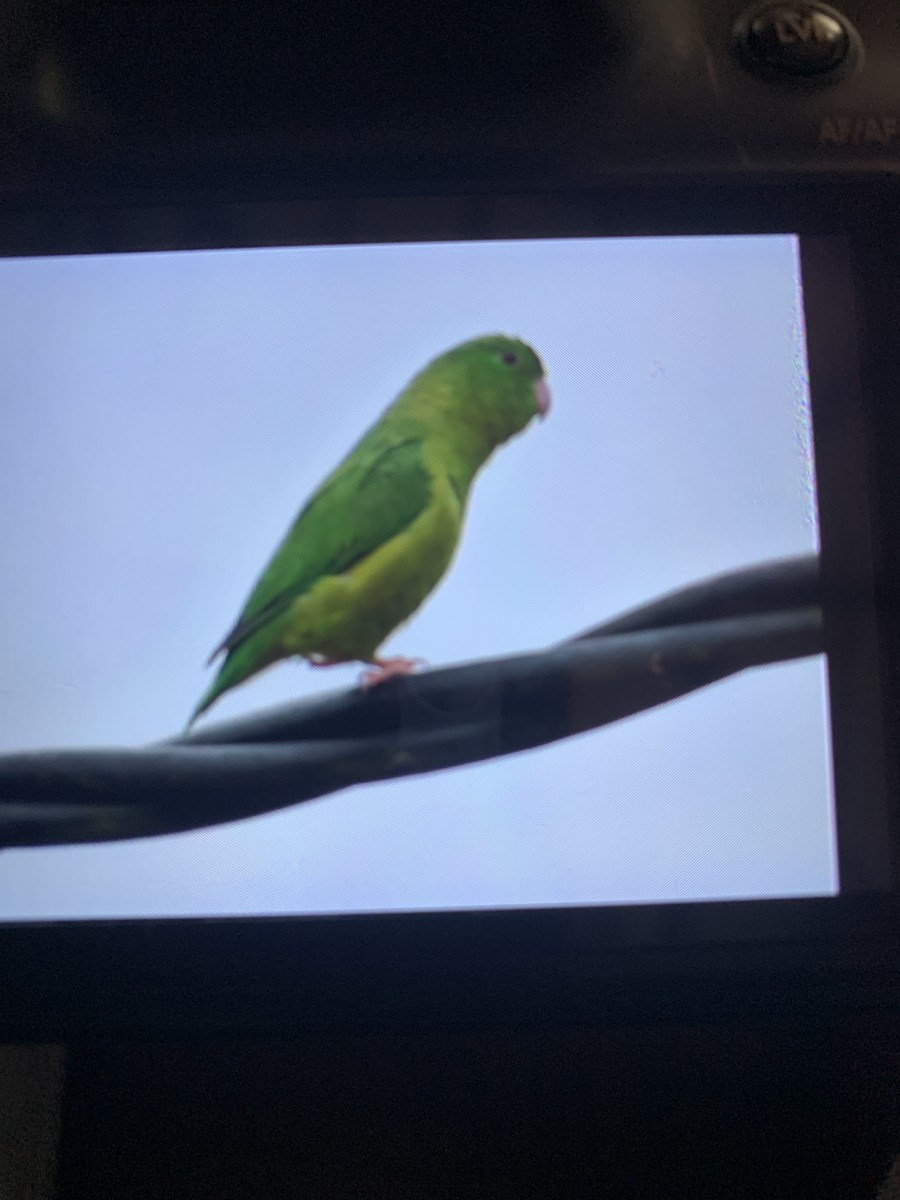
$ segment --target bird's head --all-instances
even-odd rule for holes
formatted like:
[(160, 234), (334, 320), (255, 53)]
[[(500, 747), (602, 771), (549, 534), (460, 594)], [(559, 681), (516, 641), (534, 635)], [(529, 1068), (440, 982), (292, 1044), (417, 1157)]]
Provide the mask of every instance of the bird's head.
[(448, 352), (433, 365), (445, 362), (454, 381), (454, 392), (458, 397), (463, 418), (482, 427), (493, 445), (498, 445), (526, 428), (534, 417), (544, 418), (551, 408), (551, 396), (543, 363), (534, 348), (518, 338), (497, 334), (472, 339)]

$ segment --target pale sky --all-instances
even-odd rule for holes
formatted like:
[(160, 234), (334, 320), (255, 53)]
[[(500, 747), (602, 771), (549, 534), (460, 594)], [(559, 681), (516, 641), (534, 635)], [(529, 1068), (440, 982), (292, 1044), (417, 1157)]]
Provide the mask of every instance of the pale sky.
[[(0, 542), (8, 585), (0, 599), (0, 749), (143, 744), (178, 732), (211, 677), (204, 666), (302, 502), (416, 371), (449, 346), (481, 333), (506, 332), (529, 340), (543, 357), (556, 404), (549, 418), (499, 450), (475, 486), (463, 543), (451, 573), (425, 606), (384, 648), (438, 665), (544, 647), (669, 590), (722, 571), (817, 548), (797, 243), (788, 235), (250, 250), (0, 261), (0, 358), (4, 399), (0, 443)], [(109, 845), (0, 853), (0, 919), (370, 911), (693, 900), (834, 893), (836, 878), (824, 663), (814, 660), (751, 672), (612, 727), (504, 760), (350, 790), (297, 808), (208, 831)], [(358, 667), (318, 671), (292, 661), (228, 695), (206, 719), (211, 722), (283, 701), (356, 685)]]

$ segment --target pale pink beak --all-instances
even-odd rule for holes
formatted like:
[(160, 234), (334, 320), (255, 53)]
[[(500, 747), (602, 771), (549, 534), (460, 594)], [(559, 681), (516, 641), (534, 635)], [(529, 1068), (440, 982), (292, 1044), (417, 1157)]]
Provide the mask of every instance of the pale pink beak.
[(537, 411), (541, 419), (545, 418), (549, 412), (552, 404), (552, 396), (548, 385), (545, 379), (541, 378), (535, 382), (533, 390)]

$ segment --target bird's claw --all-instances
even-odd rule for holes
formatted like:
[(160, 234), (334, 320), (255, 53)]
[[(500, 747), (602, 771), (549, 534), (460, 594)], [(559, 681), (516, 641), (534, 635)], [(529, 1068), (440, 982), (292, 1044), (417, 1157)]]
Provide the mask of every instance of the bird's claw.
[(414, 673), (418, 667), (426, 665), (425, 660), (420, 658), (408, 658), (398, 657), (393, 659), (375, 660), (374, 669), (364, 672), (359, 685), (363, 691), (368, 691), (372, 688), (392, 678), (405, 677)]

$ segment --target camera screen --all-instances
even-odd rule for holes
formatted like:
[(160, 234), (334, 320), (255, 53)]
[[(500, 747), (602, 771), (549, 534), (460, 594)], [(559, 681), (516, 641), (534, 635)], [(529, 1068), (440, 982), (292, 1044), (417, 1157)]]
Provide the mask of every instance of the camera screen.
[[(799, 241), (790, 234), (334, 246), (7, 259), (0, 263), (3, 410), (0, 419), (0, 535), (5, 583), (0, 600), (0, 752), (146, 745), (178, 734), (218, 676), (205, 660), (237, 626), (256, 639), (195, 728), (279, 704), (359, 687), (367, 666), (352, 655), (367, 645), (373, 657), (423, 659), (427, 669), (544, 649), (665, 593), (731, 570), (819, 550)], [(339, 913), (648, 903), (834, 895), (838, 886), (826, 668), (823, 656), (754, 669), (596, 731), (496, 760), (346, 789), (309, 803), (199, 831), (102, 844), (7, 850), (0, 855), (0, 920)], [(376, 632), (347, 634), (329, 594), (270, 637), (270, 594), (247, 603), (303, 506), (352, 452), (374, 498), (367, 509), (336, 503), (271, 568), (298, 595), (337, 553), (340, 573), (353, 575)], [(416, 462), (385, 473), (360, 440), (415, 379), (421, 437)], [(412, 521), (459, 472), (474, 477), (459, 529)], [(465, 370), (422, 370), (451, 349), (496, 333), (492, 361), (472, 358)], [(504, 404), (525, 404), (500, 436), (497, 413)], [(358, 573), (381, 552), (380, 586)], [(506, 355), (511, 389), (496, 374)], [(312, 666), (302, 654), (339, 661)]]

